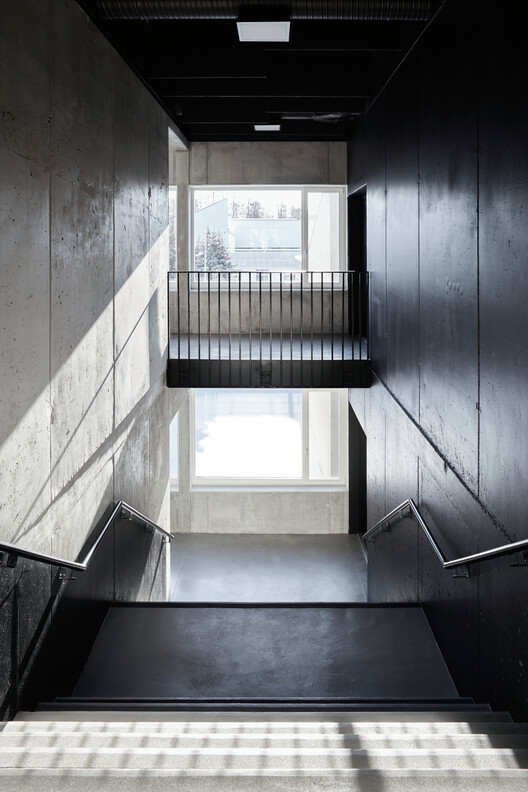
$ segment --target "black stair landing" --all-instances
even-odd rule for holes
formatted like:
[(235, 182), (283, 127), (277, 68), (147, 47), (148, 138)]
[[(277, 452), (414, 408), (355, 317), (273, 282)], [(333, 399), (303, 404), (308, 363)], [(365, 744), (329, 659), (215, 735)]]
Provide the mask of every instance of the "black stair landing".
[(57, 701), (56, 708), (125, 708), (131, 704), (158, 709), (168, 707), (215, 709), (289, 709), (294, 710), (385, 709), (468, 709), (468, 700), (459, 698), (421, 607), (334, 605), (314, 606), (258, 605), (193, 605), (131, 605), (111, 607), (71, 698)]
[(250, 387), (295, 388), (365, 388), (371, 386), (371, 369), (369, 360), (345, 360), (341, 359), (327, 360), (229, 360), (204, 357), (200, 359), (187, 359), (169, 358), (167, 366), (167, 387), (236, 388)]

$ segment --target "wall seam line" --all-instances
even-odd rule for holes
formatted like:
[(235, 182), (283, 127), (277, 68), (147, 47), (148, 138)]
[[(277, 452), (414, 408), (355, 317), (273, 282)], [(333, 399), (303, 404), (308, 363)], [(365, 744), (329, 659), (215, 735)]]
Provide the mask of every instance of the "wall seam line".
[(430, 446), (436, 454), (464, 488), (471, 496), (480, 507), (485, 515), (491, 520), (494, 525), (510, 542), (514, 541), (507, 531), (505, 527), (486, 506), (466, 482), (443, 453), (439, 447), (410, 413), (382, 378), (373, 370), (372, 375), (384, 389), (401, 410), (423, 438)]

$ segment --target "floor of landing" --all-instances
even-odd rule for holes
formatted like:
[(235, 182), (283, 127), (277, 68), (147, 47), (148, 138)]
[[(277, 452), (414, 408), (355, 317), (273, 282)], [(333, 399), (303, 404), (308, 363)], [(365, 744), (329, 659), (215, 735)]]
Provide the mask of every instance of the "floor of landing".
[(367, 565), (361, 541), (357, 534), (322, 535), (202, 534), (177, 534), (171, 544), (171, 572), (170, 601), (184, 603), (346, 603), (367, 601)]

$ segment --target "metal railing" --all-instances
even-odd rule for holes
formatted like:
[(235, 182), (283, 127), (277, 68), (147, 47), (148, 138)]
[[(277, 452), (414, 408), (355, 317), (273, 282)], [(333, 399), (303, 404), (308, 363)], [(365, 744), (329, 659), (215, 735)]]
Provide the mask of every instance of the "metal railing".
[(281, 272), (271, 271), (182, 271), (169, 273), (169, 333), (172, 337), (168, 357), (175, 359), (261, 360), (368, 360), (368, 273), (352, 271), (344, 272), (329, 271), (323, 272), (290, 271)]
[[(0, 541), (0, 554), (4, 552), (8, 553), (7, 566), (15, 567), (18, 556), (67, 570), (78, 571), (86, 571), (95, 552), (111, 525), (119, 514), (119, 519), (139, 522), (144, 524), (145, 529), (159, 532), (169, 541), (174, 537), (168, 532), (123, 501), (118, 501), (107, 520), (81, 561), (72, 561), (43, 553), (32, 551), (10, 543)], [(62, 579), (66, 579), (66, 575), (61, 575)]]
[(469, 577), (469, 565), (481, 562), (493, 558), (516, 553), (520, 553), (522, 556), (515, 565), (528, 565), (528, 559), (525, 555), (528, 550), (528, 539), (521, 540), (451, 560), (447, 560), (413, 500), (410, 497), (385, 516), (362, 536), (364, 541), (371, 541), (377, 532), (388, 529), (392, 520), (414, 516), (429, 542), (437, 557), (444, 569), (453, 569), (453, 577)]

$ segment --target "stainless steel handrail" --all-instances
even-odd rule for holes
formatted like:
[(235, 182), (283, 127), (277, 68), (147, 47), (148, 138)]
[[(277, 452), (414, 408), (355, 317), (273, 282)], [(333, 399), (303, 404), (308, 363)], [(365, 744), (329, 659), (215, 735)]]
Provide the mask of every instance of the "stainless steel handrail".
[(116, 518), (119, 512), (128, 512), (128, 517), (124, 518), (122, 513), (120, 519), (130, 519), (134, 518), (148, 527), (160, 533), (170, 541), (174, 536), (165, 530), (138, 511), (123, 501), (119, 501), (91, 546), (81, 561), (73, 561), (29, 550), (16, 545), (0, 541), (0, 551), (4, 551), (13, 556), (18, 556), (44, 563), (52, 566), (79, 571), (86, 571), (89, 564), (96, 550), (110, 526)]
[[(362, 536), (364, 541), (370, 541), (378, 531), (389, 525), (392, 519), (413, 515), (426, 536), (440, 562), (445, 569), (454, 569), (483, 561), (492, 558), (514, 553), (528, 549), (528, 538), (451, 560), (447, 560), (413, 500), (410, 497), (385, 516)], [(405, 514), (406, 509), (409, 509), (409, 514)]]

